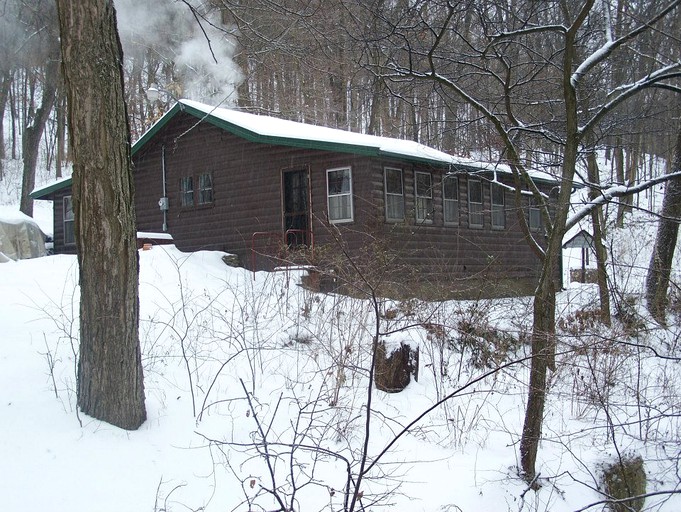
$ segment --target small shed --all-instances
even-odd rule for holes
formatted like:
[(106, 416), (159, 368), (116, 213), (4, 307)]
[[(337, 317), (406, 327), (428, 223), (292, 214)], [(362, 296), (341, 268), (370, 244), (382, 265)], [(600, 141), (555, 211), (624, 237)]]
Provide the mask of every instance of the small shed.
[(590, 252), (593, 251), (595, 246), (593, 236), (585, 230), (581, 230), (563, 244), (563, 249), (581, 249), (581, 268), (574, 277), (578, 279), (573, 279), (573, 274), (571, 269), (571, 280), (575, 280), (583, 283), (592, 281), (587, 275), (587, 267), (589, 264), (589, 260)]

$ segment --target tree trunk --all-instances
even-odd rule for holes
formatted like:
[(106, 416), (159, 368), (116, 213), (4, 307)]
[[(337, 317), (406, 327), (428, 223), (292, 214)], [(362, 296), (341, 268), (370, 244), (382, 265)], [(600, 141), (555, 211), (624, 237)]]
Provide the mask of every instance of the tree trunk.
[(112, 0), (57, 0), (59, 16), (64, 76), (68, 103), (69, 136), (74, 164), (73, 181), (73, 197), (80, 284), (80, 356), (78, 364), (77, 404), (84, 413), (125, 429), (137, 429), (145, 420), (143, 377), (138, 332), (139, 311), (138, 292), (138, 258), (136, 246), (133, 181), (131, 169), (130, 134), (123, 92), (122, 52), (116, 25), (116, 16)]
[(399, 392), (405, 389), (411, 381), (411, 376), (414, 375), (414, 379), (418, 382), (419, 348), (413, 349), (409, 344), (401, 343), (398, 348), (393, 348), (389, 353), (384, 341), (380, 341), (376, 347), (376, 351), (374, 371), (374, 381), (376, 388), (384, 392), (393, 393)]
[(534, 297), (533, 329), (531, 347), (533, 357), (531, 363), (528, 396), (520, 447), (521, 469), (523, 476), (529, 483), (535, 479), (535, 467), (539, 444), (541, 436), (546, 393), (547, 372), (549, 367), (554, 365), (555, 355), (555, 288), (553, 280), (553, 276), (543, 271), (541, 280)]
[[(665, 316), (668, 299), (667, 292), (669, 285), (672, 263), (677, 241), (679, 225), (681, 218), (681, 178), (675, 178), (667, 182), (658, 229), (656, 240), (647, 275), (646, 284), (646, 297), (647, 307), (652, 316), (659, 322), (664, 325), (666, 321)], [(671, 172), (681, 172), (681, 128), (678, 134)]]
[(48, 119), (55, 101), (59, 71), (59, 65), (56, 56), (46, 64), (43, 81), (41, 105), (36, 111), (32, 123), (25, 127), (22, 137), (22, 152), (23, 164), (22, 187), (20, 202), (20, 211), (29, 216), (33, 216), (33, 200), (29, 195), (35, 187), (35, 178), (37, 162), (40, 146), (40, 142)]
[[(603, 238), (601, 218), (601, 207), (592, 210), (591, 215), (593, 231), (594, 248), (597, 264), (597, 281), (599, 290), (600, 304), (600, 318), (604, 325), (611, 326), (610, 302), (609, 291), (607, 281), (606, 258), (606, 252), (603, 242)], [(589, 180), (592, 184), (597, 186), (600, 182), (598, 164), (596, 158), (596, 153), (592, 151), (587, 154), (587, 164)], [(598, 196), (598, 192), (596, 188), (592, 188), (589, 193), (590, 200), (595, 200)]]
[(536, 459), (541, 436), (546, 393), (546, 378), (548, 369), (555, 369), (555, 279), (562, 255), (562, 242), (565, 231), (580, 142), (577, 109), (577, 98), (571, 75), (577, 52), (575, 41), (575, 32), (571, 30), (566, 34), (565, 49), (563, 57), (563, 95), (565, 107), (565, 119), (566, 135), (561, 172), (562, 181), (558, 194), (554, 221), (550, 231), (542, 266), (542, 271), (539, 283), (535, 293), (533, 307), (532, 355), (528, 399), (520, 445), (521, 468), (522, 476), (529, 482), (536, 483)]
[(62, 171), (68, 159), (68, 157), (65, 151), (66, 117), (66, 104), (62, 86), (57, 94), (57, 105), (55, 110), (56, 118), (56, 157), (55, 161), (56, 173), (56, 178), (62, 178)]
[(4, 116), (7, 103), (9, 97), (10, 87), (12, 80), (12, 73), (6, 70), (0, 78), (0, 180), (3, 180), (3, 164), (2, 162), (6, 155), (5, 153), (4, 124)]
[[(615, 154), (614, 152), (615, 160), (616, 182), (621, 184), (625, 184), (624, 167), (624, 152), (622, 146), (622, 141), (621, 137), (617, 137), (616, 143)], [(626, 209), (626, 205), (623, 201), (619, 201), (617, 211), (616, 226), (621, 229), (624, 225), (624, 218)]]

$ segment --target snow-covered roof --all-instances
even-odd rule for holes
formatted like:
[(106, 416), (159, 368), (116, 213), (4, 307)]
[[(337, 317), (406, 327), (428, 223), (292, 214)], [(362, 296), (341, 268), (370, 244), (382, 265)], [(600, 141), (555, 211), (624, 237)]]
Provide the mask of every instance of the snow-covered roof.
[[(193, 100), (181, 99), (133, 145), (133, 154), (161, 129), (172, 118), (180, 112), (185, 112), (253, 142), (335, 151), (372, 156), (395, 158), (468, 171), (511, 173), (510, 166), (503, 164), (477, 161), (469, 158), (455, 156), (414, 141), (370, 135), (338, 129), (291, 121), (273, 117), (249, 113), (238, 110), (207, 105)], [(555, 178), (545, 172), (529, 171), (533, 179), (555, 182)]]
[(214, 107), (190, 100), (179, 100), (182, 106), (191, 108), (247, 132), (258, 141), (306, 147), (313, 146), (317, 143), (322, 145), (324, 150), (330, 145), (330, 149), (398, 157), (444, 165), (463, 163), (460, 159), (438, 150), (413, 141), (368, 135), (344, 130), (286, 120), (269, 116), (258, 115), (232, 109)]
[[(474, 172), (496, 172), (508, 174), (512, 172), (507, 164), (479, 161), (464, 157), (454, 156), (431, 147), (409, 140), (377, 136), (286, 120), (269, 116), (259, 115), (228, 108), (217, 107), (186, 99), (181, 99), (142, 135), (131, 148), (133, 155), (143, 147), (172, 119), (180, 113), (185, 113), (193, 116), (200, 122), (206, 122), (252, 142), (339, 152), (412, 161), (449, 168), (453, 171)], [(36, 199), (44, 199), (54, 192), (71, 185), (71, 178), (67, 178), (32, 191), (31, 196)], [(535, 180), (551, 182), (558, 182), (551, 174), (530, 170), (529, 175)]]
[(29, 195), (34, 199), (50, 199), (50, 195), (54, 192), (58, 191), (71, 186), (72, 182), (72, 176), (60, 178), (45, 185), (40, 187), (36, 187)]

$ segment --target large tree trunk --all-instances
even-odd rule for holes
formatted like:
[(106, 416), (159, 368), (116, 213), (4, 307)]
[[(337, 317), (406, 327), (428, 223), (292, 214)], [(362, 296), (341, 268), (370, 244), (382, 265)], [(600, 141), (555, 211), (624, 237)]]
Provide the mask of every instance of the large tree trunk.
[(20, 211), (29, 216), (33, 216), (33, 200), (29, 195), (35, 187), (35, 178), (37, 162), (40, 147), (40, 143), (46, 124), (55, 102), (59, 71), (59, 64), (55, 54), (55, 59), (49, 61), (46, 65), (43, 80), (41, 106), (37, 109), (32, 123), (26, 126), (22, 135), (22, 147), (23, 169), (22, 186), (20, 202)]
[[(672, 263), (677, 241), (679, 225), (681, 218), (681, 178), (675, 178), (667, 182), (658, 229), (656, 240), (647, 275), (646, 286), (646, 295), (647, 307), (653, 317), (662, 324), (666, 323), (665, 317), (668, 298), (667, 293), (669, 285)], [(673, 159), (672, 172), (681, 172), (681, 130), (679, 130)]]
[(138, 332), (139, 311), (138, 294), (138, 258), (136, 246), (133, 181), (131, 169), (130, 135), (123, 92), (122, 52), (117, 30), (113, 0), (57, 0), (59, 16), (64, 76), (68, 103), (69, 134), (74, 165), (73, 180), (73, 198), (75, 218), (75, 232), (80, 276), (80, 356), (78, 365), (77, 404), (84, 413), (126, 429), (137, 429), (145, 420), (143, 377)]

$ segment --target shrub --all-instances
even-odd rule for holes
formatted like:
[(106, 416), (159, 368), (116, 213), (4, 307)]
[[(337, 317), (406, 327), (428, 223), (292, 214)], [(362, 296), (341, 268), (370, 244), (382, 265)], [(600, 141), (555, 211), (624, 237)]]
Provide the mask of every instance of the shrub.
[(486, 311), (476, 306), (471, 306), (457, 323), (456, 329), (459, 335), (459, 347), (462, 352), (468, 350), (470, 354), (469, 364), (476, 369), (493, 368), (500, 365), (509, 360), (510, 356), (516, 352), (520, 344), (519, 340), (514, 336), (491, 325)]

